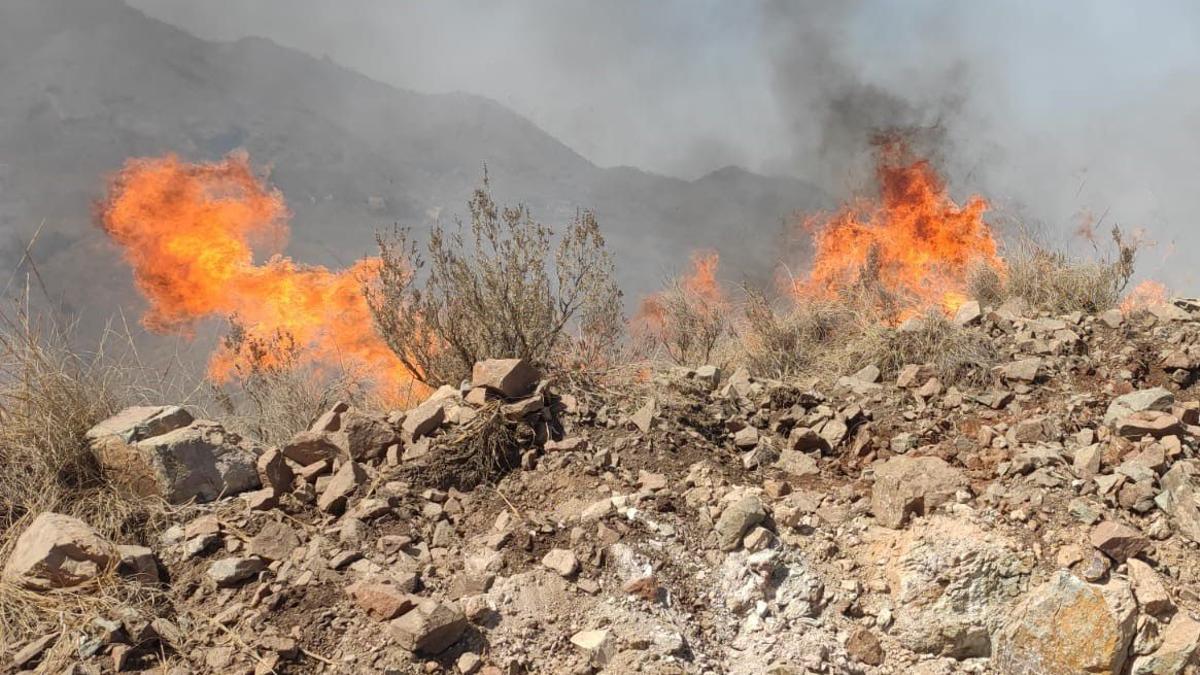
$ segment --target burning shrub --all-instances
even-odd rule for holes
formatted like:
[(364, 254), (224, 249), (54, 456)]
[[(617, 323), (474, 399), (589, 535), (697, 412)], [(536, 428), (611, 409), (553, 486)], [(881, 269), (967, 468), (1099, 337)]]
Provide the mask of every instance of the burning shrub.
[(231, 385), (217, 392), (217, 398), (229, 423), (265, 443), (281, 443), (308, 427), (316, 417), (340, 400), (360, 405), (363, 393), (355, 378), (344, 370), (320, 371), (304, 358), (303, 349), (289, 332), (278, 330), (269, 336), (260, 336), (248, 330), (236, 316), (230, 319), (230, 329), (222, 341), (223, 352), (234, 356)]
[(652, 350), (661, 350), (676, 365), (703, 365), (709, 363), (719, 342), (729, 334), (728, 303), (716, 280), (716, 272), (719, 260), (716, 253), (693, 254), (691, 274), (670, 280), (665, 289), (644, 299), (633, 323), (635, 333)]
[(419, 275), (425, 263), (407, 232), (401, 229), (377, 237), (381, 253), (378, 279), (366, 282), (365, 294), (376, 329), (414, 377), (429, 385), (456, 384), (469, 375), (473, 363), (488, 358), (524, 358), (546, 367), (551, 362), (572, 329), (599, 351), (615, 350), (621, 330), (620, 291), (613, 278), (613, 265), (593, 213), (579, 212), (554, 247), (550, 228), (533, 220), (525, 206), (499, 208), (493, 200), (486, 180), (469, 201), (470, 224), (448, 231), (439, 226), (433, 229), (428, 246), (430, 267), (426, 278)]

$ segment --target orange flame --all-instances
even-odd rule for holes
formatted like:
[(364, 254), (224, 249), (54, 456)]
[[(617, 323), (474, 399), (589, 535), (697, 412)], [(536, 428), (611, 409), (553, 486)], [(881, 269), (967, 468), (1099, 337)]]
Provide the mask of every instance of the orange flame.
[(1168, 291), (1165, 285), (1159, 282), (1151, 280), (1144, 280), (1137, 285), (1125, 296), (1120, 305), (1120, 311), (1125, 314), (1130, 314), (1137, 311), (1163, 304), (1167, 301)]
[[(251, 337), (266, 338), (285, 333), (301, 349), (299, 357), (317, 366), (333, 366), (371, 378), (392, 396), (413, 383), (409, 373), (373, 329), (371, 315), (361, 289), (362, 281), (378, 269), (378, 258), (367, 258), (340, 272), (320, 266), (304, 266), (278, 254), (261, 264), (255, 264), (253, 243), (278, 251), (287, 239), (289, 214), (281, 193), (255, 176), (244, 152), (214, 163), (187, 163), (174, 156), (130, 159), (112, 179), (107, 199), (99, 208), (102, 227), (121, 248), (132, 269), (136, 286), (150, 303), (142, 324), (156, 332), (189, 332), (194, 323), (204, 318), (236, 316)], [(216, 382), (230, 379), (247, 355), (221, 348), (210, 357), (209, 374)]]
[(944, 183), (927, 160), (913, 160), (904, 142), (889, 138), (878, 145), (876, 174), (880, 190), (879, 200), (857, 199), (833, 214), (822, 214), (805, 219), (803, 226), (813, 235), (814, 257), (808, 277), (792, 283), (794, 297), (831, 297), (862, 282), (875, 281), (893, 297), (900, 315), (896, 319), (935, 307), (952, 314), (967, 298), (965, 291), (970, 267), (979, 263), (1003, 270), (993, 233), (982, 217), (989, 205), (982, 196), (972, 196), (961, 206), (949, 197)]
[[(682, 292), (682, 299), (693, 311), (703, 313), (724, 311), (727, 306), (726, 297), (717, 279), (719, 256), (715, 251), (693, 251), (691, 258), (691, 272), (675, 280), (674, 286)], [(666, 306), (666, 290), (642, 298), (638, 311), (630, 323), (632, 332), (636, 335), (662, 340), (667, 339), (675, 331), (683, 329), (683, 327), (671, 325), (672, 321)]]

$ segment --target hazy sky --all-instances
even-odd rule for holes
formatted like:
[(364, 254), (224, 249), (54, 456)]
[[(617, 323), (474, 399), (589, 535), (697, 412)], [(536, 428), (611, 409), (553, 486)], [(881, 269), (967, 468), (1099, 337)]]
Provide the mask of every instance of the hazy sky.
[[(1160, 245), (1152, 255), (1194, 256), (1200, 193), (1200, 6), (1196, 1), (1129, 2), (1110, 0), (967, 2), (951, 0), (886, 0), (851, 2), (722, 2), (715, 0), (572, 0), (393, 2), (358, 0), (129, 0), (130, 4), (206, 38), (227, 40), (255, 34), (332, 59), (382, 81), (425, 92), (463, 91), (487, 95), (513, 108), (599, 165), (630, 165), (690, 178), (731, 163), (764, 172), (800, 175), (843, 194), (863, 179), (857, 157), (866, 130), (878, 124), (939, 125), (938, 148), (956, 191), (983, 191), (1007, 212), (1042, 225), (1051, 237), (1065, 238), (1080, 213), (1108, 214), (1106, 222), (1144, 229)], [(1184, 265), (1161, 274), (1178, 286), (1196, 286)]]

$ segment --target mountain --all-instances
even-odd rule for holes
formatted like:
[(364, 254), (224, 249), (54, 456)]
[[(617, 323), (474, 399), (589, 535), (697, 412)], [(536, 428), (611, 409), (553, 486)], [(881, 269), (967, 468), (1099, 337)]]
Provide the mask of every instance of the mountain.
[(105, 180), (127, 157), (175, 152), (190, 160), (214, 160), (237, 148), (247, 149), (255, 166), (269, 166), (271, 181), (282, 190), (294, 215), (288, 253), (303, 262), (340, 266), (373, 250), (373, 233), (394, 223), (425, 229), (437, 218), (461, 214), (486, 165), (499, 201), (527, 203), (538, 219), (554, 225), (567, 221), (579, 207), (594, 209), (616, 257), (622, 286), (633, 299), (657, 287), (666, 274), (685, 265), (691, 249), (718, 248), (727, 277), (769, 278), (782, 221), (791, 211), (824, 205), (818, 189), (794, 179), (760, 176), (731, 166), (690, 182), (631, 169), (598, 167), (521, 116), (488, 98), (461, 93), (432, 95), (403, 90), (370, 79), (331, 62), (256, 38), (229, 43), (206, 42), (114, 0), (6, 0), (0, 21), (0, 254), (11, 270), (19, 262), (32, 231), (45, 222), (31, 255), (50, 296), (90, 325), (122, 307), (133, 317), (141, 309), (124, 264), (91, 219), (93, 204), (104, 192)]

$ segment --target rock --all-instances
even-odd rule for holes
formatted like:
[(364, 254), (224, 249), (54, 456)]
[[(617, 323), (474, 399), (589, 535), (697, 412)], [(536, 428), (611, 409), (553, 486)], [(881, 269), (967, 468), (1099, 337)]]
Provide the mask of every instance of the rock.
[(1128, 584), (1120, 580), (1113, 580), (1104, 585), (1090, 584), (1065, 571), (1056, 572), (1045, 584), (1031, 592), (1008, 616), (996, 639), (991, 665), (1005, 673), (1119, 673), (1124, 665), (1136, 627), (1137, 606)]
[(1183, 309), (1171, 303), (1163, 302), (1150, 305), (1147, 310), (1160, 321), (1165, 322), (1184, 321), (1188, 321), (1192, 320), (1191, 315)]
[(118, 545), (117, 549), (119, 557), (118, 572), (123, 575), (142, 583), (153, 584), (160, 581), (158, 566), (154, 553), (150, 548), (137, 545)]
[(431, 433), (441, 426), (445, 419), (445, 410), (441, 402), (435, 401), (428, 401), (407, 412), (402, 427), (406, 442), (412, 442)]
[(953, 321), (957, 325), (961, 327), (969, 326), (977, 324), (981, 321), (983, 314), (982, 309), (979, 302), (973, 300), (962, 303), (956, 312)]
[(565, 438), (560, 441), (548, 440), (543, 446), (545, 451), (550, 452), (582, 452), (587, 450), (589, 446), (589, 440), (583, 437), (577, 436)]
[(869, 666), (879, 666), (883, 664), (885, 657), (883, 649), (877, 637), (868, 629), (859, 627), (852, 632), (845, 646), (847, 653), (856, 660)]
[(261, 484), (265, 487), (274, 490), (277, 495), (290, 492), (294, 478), (294, 473), (285, 460), (284, 453), (274, 448), (269, 448), (256, 460), (256, 470)]
[(1168, 412), (1175, 401), (1174, 396), (1170, 391), (1161, 387), (1156, 387), (1151, 389), (1135, 391), (1118, 397), (1111, 402), (1106, 411), (1104, 422), (1107, 426), (1113, 424), (1121, 418), (1136, 412), (1151, 410), (1161, 412)]
[(558, 573), (561, 577), (568, 578), (574, 576), (579, 570), (580, 566), (579, 562), (574, 552), (568, 549), (551, 549), (542, 559), (542, 564)]
[(1028, 574), (1018, 555), (1018, 547), (1013, 541), (998, 534), (985, 532), (969, 521), (933, 516), (922, 520), (900, 535), (888, 559), (887, 573), (895, 617), (891, 633), (905, 647), (917, 652), (959, 658), (981, 657), (991, 653), (996, 616), (1025, 590)]
[(341, 414), (349, 410), (350, 406), (347, 402), (338, 401), (327, 411), (320, 416), (310, 425), (309, 430), (316, 432), (336, 432), (340, 430), (341, 426)]
[(247, 545), (247, 552), (251, 555), (271, 560), (286, 560), (296, 548), (300, 546), (300, 540), (294, 529), (285, 523), (273, 520), (267, 520), (258, 533), (251, 538)]
[(636, 412), (630, 416), (629, 421), (632, 425), (644, 434), (649, 432), (653, 427), (656, 421), (655, 413), (657, 408), (655, 399), (651, 398)]
[(806, 453), (815, 451), (820, 452), (825, 452), (831, 449), (827, 440), (811, 428), (805, 427), (796, 427), (790, 432), (787, 443), (787, 450)]
[(250, 510), (257, 511), (265, 511), (273, 509), (277, 507), (279, 502), (276, 490), (270, 487), (259, 490), (241, 493), (240, 497), (247, 505)]
[(371, 415), (352, 408), (341, 414), (340, 430), (334, 434), (334, 438), (341, 441), (340, 445), (348, 458), (359, 462), (376, 459), (382, 457), (387, 447), (398, 441), (397, 434), (384, 418)]
[(229, 557), (213, 562), (209, 567), (207, 574), (209, 578), (215, 582), (218, 587), (229, 587), (237, 585), (255, 576), (267, 566), (262, 559), (253, 557)]
[(587, 654), (592, 665), (598, 668), (602, 668), (608, 664), (616, 654), (616, 649), (608, 630), (585, 630), (575, 633), (570, 639), (572, 644)]
[(472, 652), (465, 652), (459, 656), (456, 662), (456, 668), (461, 675), (472, 675), (480, 669), (482, 665), (482, 659), (476, 654)]
[(391, 620), (404, 614), (415, 608), (421, 599), (386, 578), (370, 577), (358, 581), (346, 587), (345, 591), (368, 615), (377, 620)]
[(159, 496), (173, 504), (181, 504), (193, 500), (204, 502), (258, 488), (260, 484), (256, 467), (257, 458), (265, 451), (264, 447), (227, 430), (219, 423), (197, 419), (189, 425), (128, 444), (122, 443), (113, 435), (93, 446), (102, 467), (110, 478), (142, 496)]
[(1092, 545), (1119, 562), (1123, 562), (1130, 558), (1134, 557), (1148, 548), (1149, 540), (1140, 532), (1128, 526), (1112, 521), (1105, 521), (1095, 526), (1091, 531), (1090, 538)]
[(1200, 542), (1200, 502), (1193, 477), (1200, 473), (1200, 468), (1195, 461), (1179, 461), (1174, 464), (1161, 479), (1163, 490), (1155, 500), (1162, 510), (1171, 515), (1179, 532), (1185, 537), (1193, 542)]
[(1168, 617), (1174, 612), (1174, 607), (1169, 594), (1160, 577), (1147, 563), (1135, 558), (1129, 558), (1126, 563), (1133, 592), (1142, 610), (1151, 615), (1161, 619)]
[(328, 483), (318, 499), (318, 508), (322, 511), (328, 513), (338, 513), (345, 510), (348, 498), (367, 477), (365, 472), (356, 462), (346, 461), (339, 469)]
[(724, 510), (715, 526), (718, 544), (722, 551), (733, 551), (739, 546), (744, 535), (753, 527), (766, 520), (766, 512), (760, 499), (755, 496), (748, 496), (729, 506)]
[(93, 445), (94, 451), (96, 442), (103, 442), (111, 437), (115, 437), (123, 443), (128, 444), (156, 436), (188, 426), (194, 419), (190, 412), (179, 406), (137, 406), (127, 408), (92, 427), (85, 436)]
[(714, 365), (704, 365), (695, 369), (694, 374), (694, 379), (705, 387), (710, 392), (715, 390), (720, 381), (721, 373), (720, 369)]
[(1115, 329), (1120, 327), (1124, 322), (1124, 314), (1118, 309), (1110, 309), (1100, 314), (1099, 318), (1107, 327)]
[(471, 384), (474, 387), (485, 387), (498, 393), (507, 398), (519, 398), (532, 392), (542, 375), (524, 359), (489, 359), (473, 364)]
[(73, 517), (51, 512), (44, 512), (36, 517), (17, 539), (0, 575), (3, 580), (30, 590), (42, 591), (75, 586), (98, 576), (117, 564), (120, 555), (116, 547), (84, 522)]
[(1168, 413), (1150, 410), (1131, 413), (1117, 420), (1114, 425), (1114, 429), (1119, 436), (1134, 440), (1139, 440), (1146, 437), (1161, 438), (1180, 435), (1183, 429), (1182, 425), (1179, 419)]
[(1035, 382), (1040, 374), (1043, 363), (1041, 358), (1034, 357), (1019, 360), (997, 367), (996, 371), (1004, 378), (1011, 381)]
[(734, 446), (741, 450), (748, 450), (753, 448), (758, 444), (760, 435), (758, 429), (752, 426), (746, 426), (734, 434), (733, 440)]
[(815, 475), (819, 473), (819, 469), (815, 458), (811, 455), (793, 450), (783, 450), (776, 462), (776, 466), (786, 473), (798, 477), (809, 475)]
[(955, 492), (966, 487), (966, 481), (961, 472), (937, 457), (919, 457), (897, 456), (875, 465), (875, 481), (872, 491), (872, 513), (881, 525), (895, 529), (902, 527), (909, 515), (926, 515), (939, 505), (951, 499)]
[(1182, 613), (1172, 619), (1161, 635), (1161, 643), (1151, 654), (1135, 657), (1129, 675), (1176, 675), (1186, 672), (1189, 665), (1193, 665), (1195, 655), (1200, 644), (1200, 623)]
[(324, 463), (337, 457), (341, 451), (339, 447), (331, 438), (327, 432), (310, 430), (297, 433), (281, 450), (285, 457), (302, 466), (307, 467), (320, 463)]
[(434, 655), (442, 653), (459, 639), (467, 625), (467, 619), (459, 608), (450, 604), (427, 599), (413, 609), (388, 624), (388, 634), (402, 647), (413, 652)]

